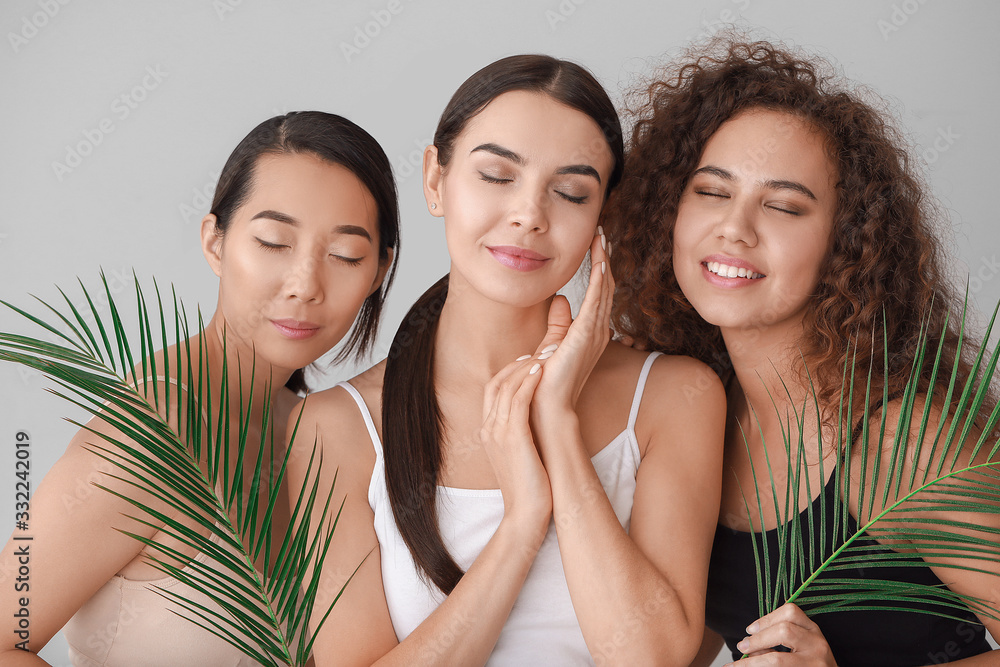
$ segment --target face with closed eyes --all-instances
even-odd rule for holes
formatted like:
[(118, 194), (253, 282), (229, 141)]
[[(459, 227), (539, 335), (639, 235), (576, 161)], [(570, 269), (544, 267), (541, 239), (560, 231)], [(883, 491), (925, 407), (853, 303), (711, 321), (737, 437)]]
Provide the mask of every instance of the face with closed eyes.
[(425, 193), (433, 215), (444, 216), (453, 285), (468, 284), (492, 301), (521, 306), (535, 305), (547, 299), (570, 280), (579, 267), (593, 239), (613, 161), (605, 136), (593, 118), (540, 93), (513, 90), (498, 96), (469, 121), (455, 141), (450, 160), (443, 169), (438, 163), (436, 147), (428, 147), (424, 161)]
[(202, 225), (203, 251), (220, 282), (218, 311), (224, 319), (227, 345), (253, 350), (256, 357), (279, 369), (292, 371), (310, 364), (336, 345), (350, 329), (366, 297), (379, 287), (390, 262), (379, 262), (377, 211), (375, 200), (358, 178), (343, 166), (327, 162), (311, 154), (264, 155), (257, 163), (249, 197), (234, 215), (223, 237), (216, 233), (214, 216), (208, 215)]
[(710, 138), (680, 200), (674, 231), (674, 272), (683, 293), (705, 320), (724, 329), (759, 329), (799, 323), (819, 281), (820, 270), (830, 250), (836, 202), (836, 170), (829, 157), (824, 136), (810, 125), (789, 113), (766, 110), (749, 110), (727, 121)]

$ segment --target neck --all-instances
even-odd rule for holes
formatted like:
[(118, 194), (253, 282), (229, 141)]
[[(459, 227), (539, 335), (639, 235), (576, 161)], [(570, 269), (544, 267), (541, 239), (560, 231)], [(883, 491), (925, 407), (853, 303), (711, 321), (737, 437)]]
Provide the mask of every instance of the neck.
[(802, 368), (800, 345), (802, 334), (801, 320), (793, 323), (755, 328), (722, 329), (721, 333), (731, 360), (738, 385), (730, 397), (730, 412), (736, 415), (745, 427), (754, 423), (755, 416), (763, 429), (778, 424), (779, 414), (781, 420), (794, 415), (796, 410), (801, 413), (804, 402), (808, 409), (811, 405), (811, 393), (801, 374)]
[[(546, 333), (549, 304), (552, 298), (530, 307), (518, 307), (491, 301), (485, 298), (453, 272), (450, 280), (448, 294), (440, 317), (435, 344), (435, 374), (439, 377), (459, 377), (468, 382), (484, 385), (505, 366), (522, 355), (534, 353)], [(449, 386), (453, 381), (447, 380), (438, 386)]]

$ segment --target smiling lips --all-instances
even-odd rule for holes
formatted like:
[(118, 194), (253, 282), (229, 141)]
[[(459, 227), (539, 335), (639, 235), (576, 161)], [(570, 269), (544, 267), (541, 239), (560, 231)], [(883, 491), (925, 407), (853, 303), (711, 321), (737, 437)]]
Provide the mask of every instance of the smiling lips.
[(748, 262), (735, 258), (714, 255), (704, 259), (701, 263), (704, 275), (709, 282), (716, 285), (726, 287), (737, 287), (749, 285), (756, 281), (767, 277)]
[(281, 319), (279, 320), (270, 320), (276, 329), (284, 336), (291, 339), (300, 340), (308, 338), (316, 334), (319, 331), (320, 325), (306, 321), (300, 321), (293, 319)]
[(532, 271), (542, 267), (550, 258), (533, 251), (515, 246), (487, 246), (487, 248), (494, 258), (503, 265), (519, 271)]

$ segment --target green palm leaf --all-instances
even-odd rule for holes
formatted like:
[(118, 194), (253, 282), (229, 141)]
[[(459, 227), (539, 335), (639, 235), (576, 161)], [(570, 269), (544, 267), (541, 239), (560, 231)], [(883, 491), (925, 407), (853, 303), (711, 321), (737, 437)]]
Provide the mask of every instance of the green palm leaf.
[[(0, 359), (40, 370), (58, 386), (52, 392), (104, 421), (122, 436), (118, 438), (73, 421), (102, 439), (89, 449), (117, 469), (107, 477), (154, 498), (171, 510), (166, 513), (102, 484), (98, 486), (130, 503), (137, 510), (130, 518), (208, 556), (207, 562), (190, 559), (161, 541), (122, 530), (151, 549), (153, 567), (206, 595), (223, 613), (163, 588), (156, 591), (182, 608), (184, 617), (265, 665), (303, 665), (313, 649), (308, 625), (319, 588), (319, 577), (340, 513), (331, 507), (333, 489), (321, 495), (319, 484), (320, 461), (310, 454), (306, 483), (297, 495), (286, 532), (278, 534), (273, 522), (293, 445), (276, 459), (271, 441), (270, 386), (265, 389), (260, 437), (251, 437), (254, 382), (247, 388), (230, 378), (223, 345), (222, 375), (214, 385), (202, 336), (193, 350), (186, 311), (171, 289), (173, 319), (166, 317), (158, 285), (154, 304), (148, 302), (136, 277), (135, 294), (138, 315), (137, 352), (102, 273), (109, 315), (103, 318), (88, 290), (80, 283), (87, 305), (83, 314), (60, 289), (66, 308), (38, 301), (59, 320), (56, 325), (0, 300), (52, 336), (56, 342), (0, 331)], [(140, 378), (175, 377), (175, 383), (131, 379), (131, 373)], [(308, 530), (314, 510), (319, 510), (318, 530)], [(154, 351), (164, 350), (159, 364)], [(205, 329), (199, 312), (199, 331)], [(324, 622), (336, 600), (321, 618)]]
[[(879, 579), (879, 569), (932, 566), (990, 573), (986, 565), (1000, 563), (1000, 532), (975, 520), (976, 516), (1000, 514), (1000, 443), (992, 435), (1000, 417), (1000, 405), (983, 414), (1000, 349), (988, 354), (985, 343), (976, 352), (971, 373), (961, 378), (958, 363), (965, 337), (965, 314), (963, 310), (955, 362), (950, 369), (943, 364), (944, 331), (935, 350), (929, 346), (926, 326), (921, 330), (921, 342), (901, 397), (897, 397), (899, 429), (888, 423), (888, 410), (883, 410), (874, 429), (872, 371), (857, 373), (856, 349), (845, 366), (838, 416), (843, 428), (838, 428), (833, 478), (836, 491), (830, 504), (823, 493), (801, 514), (797, 506), (801, 490), (813, 498), (802, 439), (809, 405), (781, 417), (788, 472), (784, 502), (779, 504), (771, 461), (765, 456), (778, 524), (777, 576), (773, 576), (765, 533), (753, 533), (761, 616), (788, 602), (797, 602), (809, 616), (836, 611), (876, 609), (909, 611), (959, 619), (958, 613), (970, 610), (983, 618), (1000, 619), (985, 599), (936, 586)], [(859, 444), (853, 449), (855, 416), (850, 413), (856, 387), (863, 388), (865, 397)], [(863, 566), (874, 571), (870, 579), (844, 579), (835, 573)], [(821, 423), (821, 408), (810, 378), (812, 410), (818, 427)], [(812, 534), (827, 535), (831, 527), (838, 544), (812, 540)], [(852, 530), (848, 498), (857, 504), (857, 528)], [(887, 369), (880, 404), (890, 404)], [(921, 390), (919, 383), (930, 363), (930, 388)], [(918, 550), (921, 557), (886, 547), (895, 544)], [(995, 309), (983, 340), (988, 340), (998, 313)], [(759, 509), (762, 492), (751, 463)], [(820, 456), (817, 473), (825, 481), (824, 456)], [(884, 340), (884, 367), (888, 369), (889, 340)], [(946, 519), (926, 512), (948, 512)], [(851, 469), (863, 471), (852, 480)], [(922, 394), (930, 399), (917, 406)], [(880, 544), (866, 543), (865, 538), (876, 539)], [(763, 526), (763, 509), (757, 518)], [(923, 467), (907, 462), (924, 461)]]

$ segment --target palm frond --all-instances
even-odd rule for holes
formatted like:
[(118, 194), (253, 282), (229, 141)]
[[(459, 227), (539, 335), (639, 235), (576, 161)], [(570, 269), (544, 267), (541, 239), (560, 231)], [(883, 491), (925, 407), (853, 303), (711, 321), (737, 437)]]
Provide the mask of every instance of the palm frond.
[[(259, 439), (251, 436), (254, 382), (248, 387), (230, 377), (225, 341), (219, 380), (213, 385), (203, 336), (193, 346), (186, 311), (171, 288), (172, 320), (165, 313), (161, 291), (155, 282), (155, 302), (147, 299), (134, 273), (138, 351), (102, 272), (103, 292), (109, 314), (103, 316), (90, 292), (79, 282), (87, 305), (79, 309), (61, 289), (65, 309), (37, 300), (59, 320), (54, 324), (6, 302), (0, 302), (53, 336), (56, 342), (0, 331), (0, 359), (39, 370), (57, 385), (51, 392), (106, 422), (120, 438), (74, 421), (101, 439), (89, 449), (119, 471), (106, 476), (117, 486), (97, 485), (132, 505), (137, 511), (129, 518), (209, 557), (207, 561), (191, 560), (161, 540), (122, 530), (151, 549), (153, 567), (204, 594), (223, 612), (210, 608), (163, 588), (157, 591), (183, 609), (181, 615), (264, 665), (304, 665), (313, 646), (307, 622), (313, 615), (322, 563), (329, 549), (340, 512), (331, 507), (333, 488), (321, 494), (319, 482), (321, 463), (313, 452), (309, 458), (307, 480), (290, 510), (288, 530), (278, 535), (273, 523), (296, 434), (281, 457), (275, 458), (271, 437), (270, 386), (265, 389)], [(135, 498), (148, 496), (172, 511), (164, 512)], [(316, 510), (320, 519), (311, 523), (309, 519)], [(205, 328), (198, 312), (198, 332)], [(176, 378), (162, 383), (155, 378)], [(136, 494), (121, 492), (134, 487)]]
[[(1000, 405), (984, 413), (1000, 350), (989, 353), (984, 343), (975, 353), (971, 371), (963, 376), (959, 363), (966, 340), (966, 314), (963, 309), (954, 363), (949, 368), (943, 363), (945, 331), (931, 347), (926, 324), (921, 329), (921, 341), (901, 396), (888, 396), (889, 341), (883, 335), (883, 383), (874, 383), (871, 364), (866, 375), (859, 372), (856, 347), (848, 356), (843, 375), (832, 480), (837, 491), (830, 504), (823, 493), (800, 514), (798, 506), (803, 477), (807, 498), (815, 497), (805, 463), (804, 430), (808, 405), (780, 417), (788, 464), (785, 503), (779, 504), (771, 461), (765, 455), (778, 527), (777, 577), (773, 577), (766, 533), (753, 533), (761, 616), (788, 602), (797, 602), (808, 615), (853, 610), (901, 610), (959, 619), (962, 612), (1000, 620), (1000, 612), (981, 597), (961, 594), (944, 587), (880, 579), (877, 572), (882, 569), (929, 566), (995, 574), (1000, 560), (1000, 531), (975, 519), (1000, 513), (1000, 444), (995, 437)], [(809, 387), (822, 453), (822, 409), (807, 369)], [(864, 400), (859, 433), (853, 433), (855, 398), (863, 388)], [(871, 578), (843, 578), (861, 566), (874, 572)], [(888, 423), (890, 399), (899, 411), (896, 423)], [(758, 509), (762, 493), (750, 458)], [(987, 341), (997, 318), (998, 303), (982, 340)], [(826, 480), (823, 455), (819, 456), (819, 478)], [(834, 544), (812, 536), (829, 534), (832, 525)], [(850, 499), (857, 506), (856, 522), (850, 512)], [(928, 377), (929, 364), (929, 388), (920, 384), (921, 377)], [(882, 393), (874, 408), (873, 394)], [(863, 471), (855, 480), (850, 471)], [(906, 544), (906, 551), (890, 548)], [(876, 421), (873, 411), (882, 408)], [(763, 526), (763, 509), (758, 518)]]

